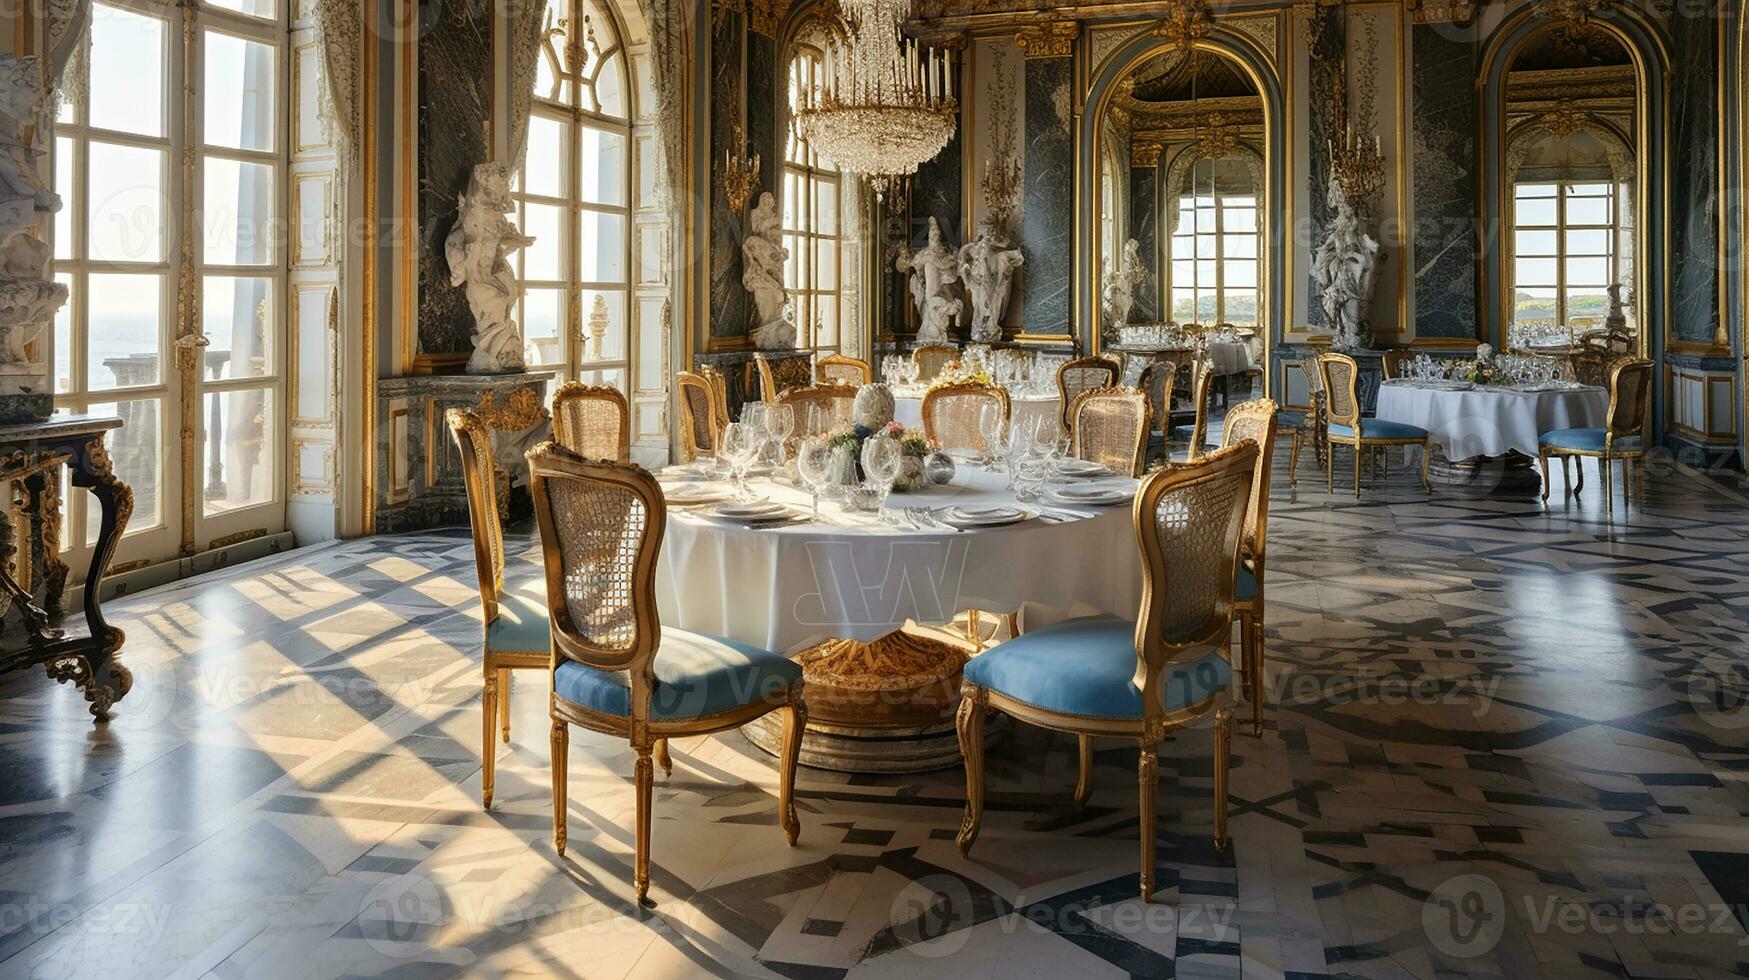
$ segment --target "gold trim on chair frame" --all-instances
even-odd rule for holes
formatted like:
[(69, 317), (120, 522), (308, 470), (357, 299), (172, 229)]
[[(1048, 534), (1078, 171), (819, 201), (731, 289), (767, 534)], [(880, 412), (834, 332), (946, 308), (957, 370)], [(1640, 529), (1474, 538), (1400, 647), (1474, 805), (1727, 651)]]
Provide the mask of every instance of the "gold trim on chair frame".
[[(1163, 707), (1162, 677), (1168, 663), (1191, 651), (1213, 649), (1226, 656), (1230, 645), (1237, 550), (1258, 452), (1257, 446), (1243, 444), (1204, 456), (1199, 462), (1156, 471), (1143, 481), (1132, 512), (1144, 568), (1144, 591), (1135, 636), (1143, 715), (1140, 719), (1083, 716), (1050, 711), (968, 682), (963, 686), (957, 726), (966, 768), (967, 807), (956, 842), (962, 854), (967, 856), (981, 829), (983, 802), (983, 727), (986, 708), (995, 708), (1026, 724), (1083, 737), (1081, 757), (1084, 766), (1090, 759), (1085, 738), (1102, 735), (1136, 740), (1139, 746), (1141, 898), (1151, 901), (1154, 885), (1158, 748), (1167, 731), (1181, 727), (1214, 710), (1215, 850), (1224, 852), (1229, 844), (1226, 811), (1230, 744), (1231, 706), (1215, 706), (1231, 692), (1218, 690), (1202, 701), (1169, 713)], [(1214, 604), (1218, 614), (1184, 641), (1168, 646), (1162, 637), (1168, 562), (1157, 533), (1155, 513), (1164, 494), (1196, 484), (1236, 478), (1244, 482), (1226, 536), (1236, 544)], [(1083, 770), (1077, 792), (1089, 782)]]
[(1208, 357), (1199, 355), (1192, 367), (1192, 396), (1195, 410), (1192, 429), (1187, 450), (1187, 461), (1195, 461), (1205, 454), (1207, 443), (1209, 404), (1212, 395), (1213, 363)]
[(846, 382), (825, 377), (828, 370), (835, 368), (844, 368), (856, 370), (860, 375), (860, 381), (853, 383), (859, 385), (871, 384), (873, 378), (871, 365), (861, 359), (839, 354), (832, 354), (819, 358), (815, 363), (815, 384), (846, 384)]
[(619, 462), (629, 462), (629, 408), (625, 396), (616, 387), (601, 385), (588, 385), (574, 380), (562, 385), (553, 395), (551, 409), (553, 437), (561, 445), (588, 457), (594, 455), (579, 448), (577, 443), (582, 434), (571, 430), (568, 407), (574, 403), (587, 407), (589, 402), (607, 402), (617, 410), (618, 431), (616, 452), (611, 460)]
[[(934, 415), (931, 410), (935, 402), (944, 397), (967, 394), (982, 394), (994, 400), (1001, 406), (1004, 433), (1013, 417), (1010, 397), (1006, 389), (999, 386), (966, 381), (928, 388), (923, 394), (920, 410), (921, 426), (925, 439), (934, 448), (969, 448), (989, 451), (995, 448), (982, 445), (982, 434), (978, 433), (980, 445), (974, 447), (942, 446), (938, 441)], [(976, 433), (976, 421), (972, 424)]]
[[(639, 466), (591, 461), (550, 441), (529, 450), (530, 484), (539, 526), (550, 616), (551, 654), (547, 664), (553, 672), (567, 658), (597, 670), (626, 671), (630, 707), (626, 717), (595, 711), (550, 695), (554, 846), (562, 858), (567, 840), (567, 774), (569, 726), (574, 724), (599, 733), (627, 738), (636, 754), (634, 769), (636, 812), (634, 883), (639, 904), (646, 904), (649, 881), (649, 855), (654, 763), (661, 762), (667, 770), (667, 741), (672, 738), (705, 735), (735, 729), (775, 709), (786, 712), (780, 765), (779, 822), (793, 847), (801, 830), (793, 801), (794, 779), (807, 714), (800, 679), (784, 691), (782, 702), (767, 699), (724, 712), (675, 720), (651, 718), (650, 703), (655, 684), (653, 664), (659, 653), (661, 632), (655, 597), (655, 572), (666, 524), (663, 492), (654, 478)], [(630, 577), (629, 589), (634, 639), (626, 649), (605, 648), (589, 642), (574, 628), (567, 599), (565, 570), (547, 484), (556, 477), (620, 488), (644, 507), (646, 518)]]
[[(1428, 436), (1390, 439), (1364, 436), (1358, 390), (1359, 364), (1350, 356), (1338, 353), (1325, 353), (1317, 356), (1324, 389), (1325, 420), (1324, 433), (1326, 448), (1327, 492), (1333, 493), (1334, 445), (1352, 446), (1354, 453), (1353, 473), (1355, 498), (1360, 499), (1361, 460), (1363, 448), (1405, 445), (1421, 446), (1421, 479), (1425, 492), (1432, 493), (1427, 473), (1430, 451)], [(1344, 389), (1349, 412), (1339, 418), (1330, 369), (1332, 363), (1344, 365), (1349, 373)], [(1354, 436), (1339, 436), (1329, 430), (1331, 425), (1345, 425), (1353, 432)]]
[(504, 554), (496, 472), (492, 462), (489, 427), (475, 410), (454, 407), (446, 412), (446, 420), (459, 451), (467, 497), (482, 611), (482, 807), (490, 810), (495, 788), (495, 727), (506, 744), (510, 736), (509, 697), (511, 670), (547, 668), (551, 656), (545, 646), (535, 650), (495, 650), (490, 643), (491, 625), (497, 620), (504, 587)]
[[(1065, 432), (1070, 428), (1070, 408), (1080, 394), (1086, 391), (1118, 386), (1122, 378), (1122, 367), (1111, 357), (1104, 355), (1094, 355), (1070, 359), (1059, 365), (1056, 374), (1056, 385), (1060, 406), (1060, 421)], [(1106, 380), (1102, 383), (1079, 388), (1072, 396), (1069, 392), (1065, 377), (1069, 372), (1076, 370), (1084, 371), (1103, 370), (1106, 374)]]
[(1256, 595), (1248, 600), (1235, 599), (1235, 609), (1240, 626), (1241, 655), (1248, 699), (1252, 708), (1252, 732), (1255, 737), (1262, 734), (1262, 710), (1265, 691), (1263, 672), (1263, 631), (1266, 541), (1269, 497), (1275, 441), (1280, 431), (1276, 422), (1280, 407), (1271, 399), (1260, 399), (1242, 403), (1228, 412), (1223, 423), (1223, 449), (1247, 439), (1257, 442), (1260, 452), (1254, 478), (1241, 547), (1240, 561), (1250, 570), (1256, 585)]
[[(1553, 454), (1562, 458), (1564, 476), (1568, 475), (1567, 457), (1588, 457), (1598, 459), (1607, 515), (1613, 521), (1613, 491), (1610, 463), (1619, 459), (1623, 465), (1624, 511), (1627, 505), (1626, 494), (1634, 481), (1628, 467), (1629, 459), (1637, 461), (1643, 490), (1643, 473), (1646, 438), (1644, 430), (1648, 424), (1654, 362), (1646, 358), (1624, 357), (1616, 362), (1611, 369), (1608, 387), (1611, 398), (1605, 415), (1604, 450), (1598, 451), (1559, 448), (1539, 442), (1539, 463), (1543, 485), (1542, 499), (1546, 502), (1550, 492), (1548, 457)], [(1616, 427), (1618, 413), (1625, 408), (1620, 402), (1620, 379), (1623, 372), (1631, 369), (1643, 374), (1632, 426)], [(1614, 442), (1635, 437), (1640, 443), (1633, 449), (1615, 449)], [(1583, 489), (1583, 468), (1581, 464), (1577, 483), (1570, 492), (1576, 495)]]
[(1071, 437), (1072, 453), (1076, 458), (1085, 459), (1081, 438), (1080, 419), (1083, 406), (1092, 402), (1121, 400), (1132, 403), (1137, 417), (1138, 429), (1134, 448), (1127, 454), (1131, 461), (1126, 473), (1133, 478), (1140, 478), (1145, 472), (1148, 441), (1151, 428), (1151, 411), (1147, 395), (1137, 387), (1106, 386), (1084, 390), (1077, 395), (1066, 413), (1065, 426)]
[[(687, 371), (678, 371), (675, 376), (682, 423), (681, 446), (685, 461), (691, 461), (701, 456), (715, 457), (719, 440), (715, 389), (704, 375)], [(697, 439), (699, 420), (695, 414), (692, 403), (688, 396), (689, 391), (701, 392), (705, 407), (704, 431), (708, 433), (711, 441), (709, 448), (700, 446)]]
[[(950, 345), (936, 344), (926, 344), (913, 349), (911, 356), (912, 361), (919, 366), (919, 382), (927, 383), (938, 376), (946, 364), (959, 358), (960, 352), (958, 348)], [(925, 361), (934, 361), (933, 370), (925, 370), (926, 366)], [(939, 361), (934, 360), (939, 357)]]

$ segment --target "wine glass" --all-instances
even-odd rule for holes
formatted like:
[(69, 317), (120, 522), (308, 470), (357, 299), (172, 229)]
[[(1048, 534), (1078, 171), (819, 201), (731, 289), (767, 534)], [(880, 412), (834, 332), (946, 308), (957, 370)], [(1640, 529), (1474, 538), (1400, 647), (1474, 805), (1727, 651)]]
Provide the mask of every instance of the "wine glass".
[(786, 441), (795, 429), (795, 412), (793, 406), (786, 404), (768, 407), (764, 414), (764, 423), (765, 431), (775, 448), (776, 462), (780, 468), (784, 465)]
[(738, 499), (745, 500), (751, 499), (752, 493), (747, 483), (747, 472), (763, 441), (763, 435), (748, 422), (730, 422), (725, 426), (723, 437), (723, 454), (729, 463)]
[(982, 406), (979, 416), (978, 427), (985, 451), (979, 461), (986, 468), (994, 465), (997, 450), (1003, 438), (1004, 422), (1000, 406), (992, 402)]
[(1024, 502), (1032, 502), (1038, 500), (1042, 489), (1049, 479), (1051, 474), (1048, 460), (1040, 458), (1023, 459), (1016, 468), (1015, 491), (1017, 499)]
[(748, 401), (741, 406), (741, 421), (747, 424), (756, 441), (754, 460), (756, 464), (763, 456), (765, 437), (765, 417), (769, 407), (762, 401)]
[(832, 448), (829, 440), (825, 435), (816, 433), (804, 437), (799, 446), (797, 456), (797, 467), (798, 475), (811, 492), (814, 518), (818, 519), (820, 491), (830, 476), (832, 461)]
[(883, 434), (864, 439), (861, 458), (866, 481), (877, 494), (877, 514), (882, 523), (892, 523), (886, 508), (887, 498), (902, 468), (902, 450), (897, 439)]

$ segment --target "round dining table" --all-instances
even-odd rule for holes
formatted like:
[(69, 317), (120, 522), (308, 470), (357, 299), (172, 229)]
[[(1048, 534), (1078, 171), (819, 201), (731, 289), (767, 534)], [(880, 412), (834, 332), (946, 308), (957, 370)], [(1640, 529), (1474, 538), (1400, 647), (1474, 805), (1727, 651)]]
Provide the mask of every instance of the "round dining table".
[(1376, 418), (1413, 425), (1428, 431), (1430, 443), (1453, 462), (1478, 457), (1500, 457), (1512, 452), (1536, 458), (1540, 436), (1553, 430), (1604, 426), (1609, 394), (1602, 387), (1566, 385), (1534, 386), (1472, 385), (1466, 382), (1420, 382), (1404, 379), (1385, 380), (1378, 394)]
[[(767, 477), (750, 479), (753, 494), (789, 507), (794, 519), (774, 526), (753, 526), (715, 515), (713, 503), (669, 507), (655, 585), (661, 624), (716, 635), (788, 654), (802, 662), (810, 713), (803, 762), (848, 771), (919, 771), (958, 763), (954, 716), (968, 645), (945, 642), (914, 626), (949, 624), (961, 613), (1012, 614), (1023, 605), (1060, 616), (1111, 613), (1134, 619), (1142, 597), (1142, 569), (1128, 504), (1139, 482), (1117, 475), (1072, 481), (1079, 486), (1107, 486), (1123, 490), (1123, 502), (1105, 507), (1061, 503), (1049, 494), (1036, 501), (1019, 502), (1003, 475), (961, 459), (950, 483), (888, 496), (889, 520), (823, 498), (814, 518), (810, 495), (787, 481)], [(1003, 526), (957, 528), (943, 522), (944, 508), (1018, 507), (1028, 518)], [(671, 498), (697, 499), (701, 490), (727, 491), (727, 484), (685, 467), (672, 467), (658, 475)], [(745, 730), (755, 742), (775, 748), (778, 732), (754, 725)]]
[[(1036, 394), (1016, 394), (1010, 391), (1011, 421), (1024, 422), (1031, 419), (1056, 418), (1060, 420), (1062, 402), (1056, 393)], [(924, 389), (916, 387), (895, 389), (894, 419), (905, 426), (921, 428), (921, 408)]]

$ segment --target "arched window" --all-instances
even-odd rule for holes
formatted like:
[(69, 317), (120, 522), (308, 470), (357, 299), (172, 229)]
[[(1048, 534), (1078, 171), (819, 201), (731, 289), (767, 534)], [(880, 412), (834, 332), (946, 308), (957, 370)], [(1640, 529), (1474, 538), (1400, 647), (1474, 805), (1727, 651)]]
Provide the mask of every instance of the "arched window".
[(529, 365), (559, 366), (565, 377), (627, 389), (631, 207), (631, 131), (630, 78), (619, 30), (611, 13), (592, 0), (548, 0), (546, 33), (537, 65), (525, 156), (513, 190), (519, 226), (537, 241), (515, 255), (523, 289), (520, 313)]
[(838, 171), (812, 149), (796, 130), (792, 116), (803, 92), (812, 88), (822, 77), (823, 59), (818, 47), (797, 45), (789, 65), (788, 102), (791, 120), (786, 137), (782, 193), (782, 228), (789, 255), (786, 265), (786, 283), (792, 303), (792, 317), (798, 328), (797, 347), (836, 351), (841, 347), (843, 334), (855, 313), (842, 294), (845, 275), (841, 181)]
[(1177, 212), (1168, 216), (1172, 233), (1169, 239), (1169, 273), (1170, 319), (1182, 323), (1256, 325), (1258, 321), (1258, 275), (1260, 242), (1258, 219), (1259, 199), (1255, 184), (1256, 173), (1237, 157), (1201, 158), (1192, 164), (1182, 193), (1176, 199)]

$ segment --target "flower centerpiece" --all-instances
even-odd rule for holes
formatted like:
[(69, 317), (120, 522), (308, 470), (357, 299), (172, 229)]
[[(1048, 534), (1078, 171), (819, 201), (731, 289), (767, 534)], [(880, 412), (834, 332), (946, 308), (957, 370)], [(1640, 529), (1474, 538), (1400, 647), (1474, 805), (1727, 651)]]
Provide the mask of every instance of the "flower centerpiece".
[(928, 386), (930, 390), (957, 384), (976, 384), (989, 385), (993, 383), (987, 369), (980, 363), (968, 364), (962, 361), (953, 361), (946, 364)]
[(906, 492), (926, 486), (932, 482), (926, 473), (924, 461), (930, 451), (920, 429), (905, 426), (895, 421), (888, 421), (876, 430), (860, 424), (837, 430), (830, 434), (829, 442), (837, 458), (849, 461), (856, 481), (860, 482), (864, 477), (861, 464), (863, 446), (866, 440), (873, 437), (885, 437), (897, 440), (903, 457), (902, 468), (892, 488), (898, 492)]
[(1466, 380), (1479, 385), (1490, 385), (1503, 383), (1504, 379), (1496, 364), (1494, 347), (1487, 343), (1477, 345), (1475, 360), (1465, 375)]

